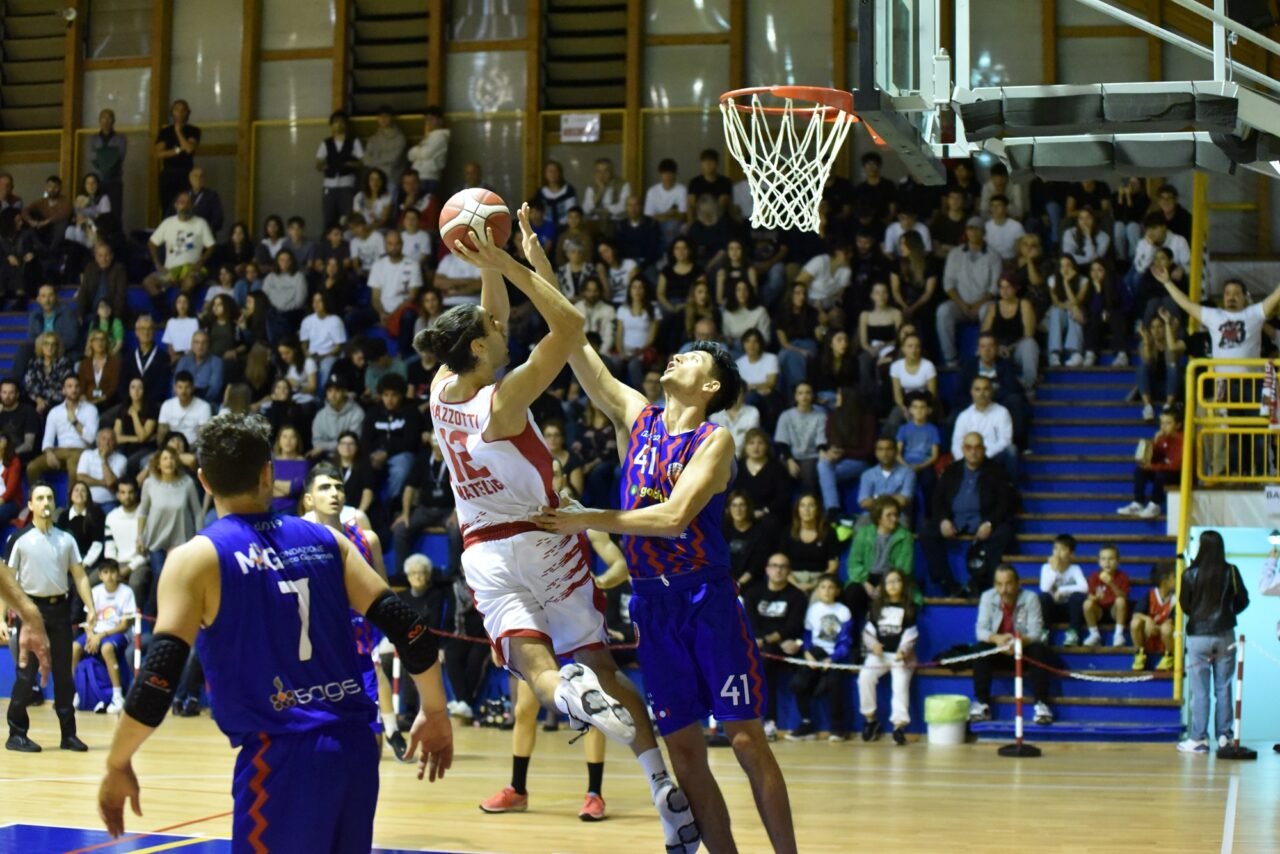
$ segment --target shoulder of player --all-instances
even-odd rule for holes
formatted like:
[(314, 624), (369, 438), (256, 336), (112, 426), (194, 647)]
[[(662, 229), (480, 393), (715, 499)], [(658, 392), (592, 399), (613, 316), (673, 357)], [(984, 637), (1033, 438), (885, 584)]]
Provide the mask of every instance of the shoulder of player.
[(175, 572), (187, 578), (193, 578), (208, 573), (217, 571), (219, 563), (219, 556), (213, 541), (203, 535), (197, 535), (190, 540), (170, 550), (166, 556), (166, 568), (168, 572)]

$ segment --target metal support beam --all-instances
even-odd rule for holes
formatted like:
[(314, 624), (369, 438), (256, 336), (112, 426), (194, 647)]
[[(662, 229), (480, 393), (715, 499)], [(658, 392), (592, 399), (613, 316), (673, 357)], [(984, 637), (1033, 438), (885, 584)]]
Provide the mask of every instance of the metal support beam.
[(428, 0), (428, 36), (427, 79), (426, 83), (427, 93), (427, 104), (444, 107), (445, 101), (444, 85), (445, 77), (445, 18), (446, 14), (444, 0)]
[(523, 182), (523, 197), (530, 198), (541, 184), (541, 169), (543, 134), (540, 99), (542, 91), (542, 78), (541, 74), (544, 24), (544, 0), (528, 0), (528, 31), (526, 39), (526, 101), (524, 113), (525, 131)]
[(643, 187), (640, 141), (642, 117), (644, 61), (645, 0), (627, 0), (626, 51), (626, 71), (623, 126), (624, 130), (622, 153), (621, 174), (635, 192), (640, 192)]
[(337, 111), (346, 108), (346, 98), (350, 45), (351, 0), (335, 0), (335, 13), (331, 91), (331, 110)]
[(243, 0), (243, 22), (240, 67), (239, 99), (237, 123), (237, 145), (238, 159), (242, 166), (236, 170), (235, 196), (234, 201), (237, 220), (251, 221), (254, 176), (255, 170), (249, 166), (249, 160), (255, 156), (253, 141), (253, 122), (255, 118), (258, 99), (258, 73), (260, 64), (263, 0)]
[[(1191, 255), (1188, 298), (1194, 303), (1199, 304), (1204, 291), (1203, 285), (1204, 267), (1209, 220), (1210, 216), (1208, 201), (1208, 177), (1204, 172), (1197, 170), (1193, 175), (1191, 212), (1192, 216)], [(1197, 331), (1199, 325), (1194, 317), (1188, 317), (1188, 333)]]
[[(169, 103), (169, 88), (172, 26), (172, 5), (170, 0), (152, 0), (150, 21), (151, 67), (149, 94), (149, 114), (147, 148), (149, 155), (154, 151), (154, 141), (160, 130), (170, 120)], [(146, 222), (151, 224), (158, 223), (161, 215), (158, 195), (160, 162), (151, 155), (147, 181)]]
[(84, 23), (87, 3), (83, 0), (74, 0), (70, 7), (77, 12), (65, 31), (64, 70), (62, 101), (61, 132), (59, 148), (59, 173), (70, 196), (74, 197), (75, 191), (79, 186), (78, 176), (73, 174), (77, 136), (75, 131), (81, 124), (85, 49), (84, 38), (85, 34)]

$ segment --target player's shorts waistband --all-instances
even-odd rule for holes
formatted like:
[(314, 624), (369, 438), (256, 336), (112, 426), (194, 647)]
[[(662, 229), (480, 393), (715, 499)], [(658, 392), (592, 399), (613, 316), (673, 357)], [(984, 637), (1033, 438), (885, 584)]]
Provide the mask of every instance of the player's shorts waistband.
[(696, 571), (662, 576), (638, 578), (632, 576), (631, 581), (633, 592), (648, 595), (655, 595), (665, 592), (678, 592), (688, 590), (702, 585), (723, 582), (732, 584), (732, 579), (727, 569), (710, 568)]
[(510, 538), (519, 534), (542, 531), (539, 527), (530, 521), (517, 521), (486, 526), (481, 528), (468, 530), (463, 536), (463, 545), (464, 549), (476, 544)]

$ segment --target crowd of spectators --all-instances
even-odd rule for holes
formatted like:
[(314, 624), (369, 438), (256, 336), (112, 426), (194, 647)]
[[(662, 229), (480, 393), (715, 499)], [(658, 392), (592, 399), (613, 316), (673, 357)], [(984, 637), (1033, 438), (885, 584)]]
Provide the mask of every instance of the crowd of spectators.
[[(736, 354), (745, 392), (712, 420), (732, 431), (741, 455), (724, 524), (762, 648), (817, 659), (865, 656), (879, 672), (894, 671), (893, 728), (906, 726), (901, 668), (911, 660), (923, 577), (942, 595), (986, 598), (1016, 538), (1017, 476), (1044, 367), (1096, 365), (1105, 348), (1120, 366), (1135, 358), (1147, 418), (1181, 399), (1179, 362), (1185, 357), (1190, 218), (1173, 188), (1131, 179), (1114, 190), (1100, 181), (1013, 183), (998, 162), (981, 181), (971, 162), (955, 162), (942, 188), (886, 178), (876, 152), (862, 157), (860, 182), (833, 175), (825, 185), (819, 234), (753, 227), (751, 195), (723, 174), (718, 152), (707, 149), (686, 184), (676, 160), (661, 160), (657, 182), (640, 192), (600, 159), (580, 192), (550, 160), (530, 204), (532, 224), (557, 266), (557, 284), (584, 312), (589, 339), (612, 371), (657, 402), (665, 359), (697, 339), (720, 340)], [(193, 473), (192, 445), (199, 425), (221, 407), (261, 412), (274, 426), (277, 454), (276, 508), (294, 511), (308, 467), (323, 458), (340, 466), (350, 504), (393, 548), (392, 579), (400, 582), (418, 536), (429, 527), (448, 530), (451, 554), (429, 583), (449, 591), (461, 550), (446, 463), (436, 444), (426, 400), (436, 361), (411, 349), (412, 336), (451, 306), (479, 300), (480, 273), (440, 243), (435, 225), (444, 197), (464, 187), (484, 186), (481, 164), (467, 163), (462, 187), (443, 184), (450, 134), (440, 110), (428, 108), (417, 144), (385, 109), (371, 137), (358, 139), (346, 115), (336, 112), (314, 159), (323, 198), (321, 223), (281, 211), (261, 223), (225, 222), (221, 200), (198, 166), (199, 131), (181, 100), (155, 144), (163, 215), (140, 245), (121, 231), (123, 143), (107, 110), (91, 143), (93, 167), (70, 200), (52, 175), (37, 202), (25, 205), (9, 175), (0, 175), (0, 298), (29, 310), (28, 333), (11, 376), (0, 385), (0, 441), (5, 487), (0, 519), (21, 521), (25, 482), (64, 473), (76, 497), (87, 551), (112, 559), (144, 608), (154, 608), (154, 583), (168, 549), (199, 531), (211, 512)], [(614, 432), (566, 371), (532, 410), (567, 481), (589, 505), (613, 505), (619, 476)], [(1103, 610), (1112, 609), (1120, 638), (1129, 615), (1091, 583), (1084, 601), (1073, 586), (1046, 588), (1044, 608), (1065, 610), (1075, 632), (1092, 631)], [(517, 362), (547, 330), (522, 294), (511, 288), (510, 348)], [(1162, 428), (1161, 454), (1136, 480), (1133, 514), (1161, 501), (1173, 427)], [(969, 582), (957, 583), (947, 554), (966, 542)], [(1016, 600), (1015, 623), (1040, 619), (1041, 599)], [(860, 683), (862, 712), (874, 714), (873, 680)], [(60, 301), (57, 285), (79, 285), (74, 300)], [(834, 686), (796, 683), (802, 698)], [(1244, 312), (1244, 286), (1225, 312)], [(846, 581), (836, 574), (844, 551), (850, 551)], [(946, 394), (940, 378), (955, 371), (954, 393)], [(129, 285), (142, 285), (145, 301), (129, 300)], [(914, 565), (917, 536), (927, 565)]]

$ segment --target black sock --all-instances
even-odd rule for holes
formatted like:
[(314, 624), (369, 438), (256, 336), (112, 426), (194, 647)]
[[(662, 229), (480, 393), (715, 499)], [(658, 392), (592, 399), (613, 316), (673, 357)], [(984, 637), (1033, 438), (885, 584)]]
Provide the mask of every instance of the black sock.
[(517, 794), (526, 795), (527, 774), (531, 756), (527, 757), (513, 756), (513, 764), (511, 785)]
[(595, 763), (587, 762), (588, 776), (588, 785), (587, 790), (589, 794), (602, 795), (602, 785), (604, 769), (604, 762)]

